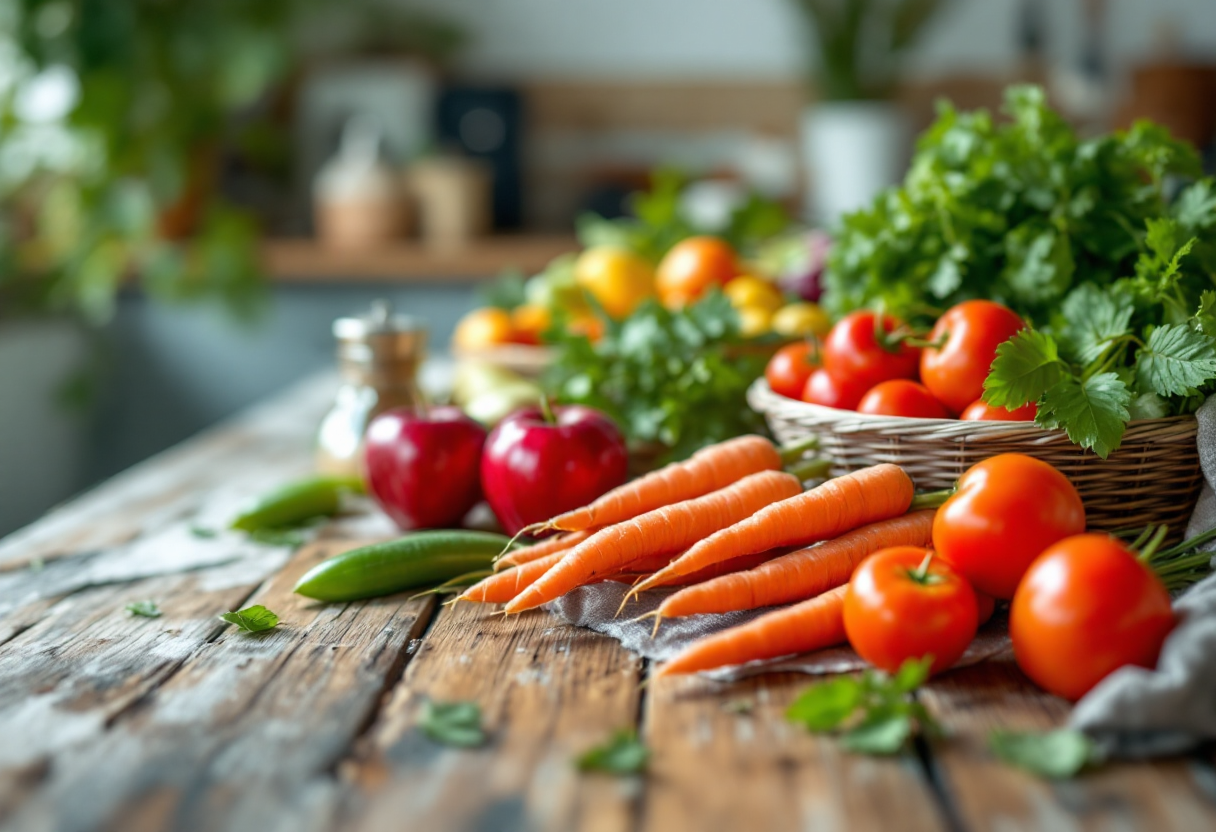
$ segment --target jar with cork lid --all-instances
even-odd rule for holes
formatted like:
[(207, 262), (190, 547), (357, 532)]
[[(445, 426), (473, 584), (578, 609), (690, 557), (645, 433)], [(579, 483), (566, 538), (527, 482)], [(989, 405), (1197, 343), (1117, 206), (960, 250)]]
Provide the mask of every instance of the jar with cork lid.
[(334, 405), (322, 421), (317, 441), (317, 469), (327, 475), (362, 476), (363, 437), (369, 422), (383, 411), (399, 407), (420, 408), (425, 405), (417, 381), (417, 373), (425, 352), (427, 330), (418, 319), (395, 313), (388, 301), (378, 300), (367, 315), (338, 318), (333, 325), (341, 383)]

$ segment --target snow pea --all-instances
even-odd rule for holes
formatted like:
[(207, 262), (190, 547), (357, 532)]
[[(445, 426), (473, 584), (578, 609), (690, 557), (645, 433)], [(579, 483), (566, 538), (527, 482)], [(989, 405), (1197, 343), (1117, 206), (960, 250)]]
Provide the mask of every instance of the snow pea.
[(365, 489), (362, 479), (355, 477), (316, 476), (294, 482), (277, 489), (259, 498), (234, 518), (230, 524), (232, 528), (251, 532), (268, 529), (279, 529), (298, 525), (315, 518), (335, 515), (341, 510), (343, 495), (350, 493), (364, 493)]
[(397, 540), (365, 546), (332, 557), (311, 568), (293, 587), (296, 593), (322, 601), (348, 601), (380, 596), (414, 588), (439, 584), (471, 571), (490, 568), (495, 557), (509, 545), (510, 539), (503, 535), (484, 532), (456, 530), (428, 530), (408, 534)]

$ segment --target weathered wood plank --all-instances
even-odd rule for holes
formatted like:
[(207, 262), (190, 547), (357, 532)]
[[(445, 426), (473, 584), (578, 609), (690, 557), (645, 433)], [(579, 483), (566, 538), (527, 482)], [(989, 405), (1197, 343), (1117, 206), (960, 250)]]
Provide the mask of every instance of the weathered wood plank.
[(1044, 730), (1064, 724), (1070, 705), (1037, 689), (1020, 672), (1009, 655), (935, 679), (921, 694), (927, 706), (952, 734), (948, 740), (933, 744), (933, 759), (940, 781), (966, 828), (977, 830), (1088, 830), (1092, 829), (1185, 830), (1216, 828), (1216, 806), (1197, 778), (1211, 779), (1206, 764), (1175, 760), (1148, 764), (1115, 764), (1072, 780), (1053, 784), (1002, 764), (987, 751), (988, 736), (993, 729)]
[[(645, 712), (645, 734), (654, 754), (652, 773), (643, 808), (641, 829), (662, 832), (672, 829), (722, 830), (761, 829), (768, 830), (927, 830), (943, 828), (943, 822), (917, 760), (911, 756), (888, 759), (857, 756), (844, 753), (833, 738), (816, 737), (783, 720), (784, 709), (811, 680), (798, 674), (765, 675), (726, 686), (697, 679), (658, 679), (650, 689)], [(728, 703), (750, 703), (749, 713), (733, 713)]]
[[(635, 725), (639, 707), (640, 661), (603, 636), (559, 624), (543, 611), (505, 619), (480, 606), (466, 604), (443, 610), (360, 751), (343, 772), (361, 791), (346, 809), (351, 827), (364, 830), (432, 829), (459, 830), (623, 830), (631, 828), (640, 783), (579, 774), (573, 767), (574, 757), (618, 729)], [(417, 726), (418, 710), (425, 700), (471, 700), (480, 703), (491, 738), (488, 747), (468, 751), (442, 747), (427, 739)]]
[[(120, 708), (104, 732), (57, 750), (44, 778), (13, 810), (9, 820), (18, 828), (53, 828), (69, 830), (121, 829), (133, 832), (143, 829), (321, 828), (337, 799), (333, 770), (372, 717), (384, 691), (400, 674), (411, 640), (417, 638), (433, 610), (434, 599), (409, 601), (403, 595), (358, 604), (320, 605), (290, 594), (297, 576), (321, 558), (351, 544), (325, 543), (306, 547), (248, 602), (263, 603), (280, 614), (284, 622), (277, 630), (261, 635), (238, 634), (231, 626), (197, 648), (162, 684), (124, 698), (104, 697), (106, 706)], [(214, 627), (214, 607), (199, 613), (197, 627)]]

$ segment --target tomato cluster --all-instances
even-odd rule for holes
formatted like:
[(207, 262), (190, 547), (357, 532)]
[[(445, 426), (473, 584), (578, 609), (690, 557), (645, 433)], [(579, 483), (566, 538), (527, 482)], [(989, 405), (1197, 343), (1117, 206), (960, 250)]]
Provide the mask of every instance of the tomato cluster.
[(1086, 533), (1083, 502), (1069, 480), (1051, 465), (1023, 454), (1003, 454), (969, 468), (934, 518), (931, 549), (903, 546), (878, 551), (860, 564), (852, 577), (845, 597), (844, 624), (850, 642), (863, 659), (892, 673), (907, 659), (932, 655), (932, 673), (954, 666), (993, 609), (994, 599), (1010, 600), (1009, 628), (1017, 663), (1034, 682), (1051, 692), (1075, 701), (1117, 668), (1127, 665), (1154, 667), (1163, 642), (1175, 623), (1168, 594), (1162, 581), (1129, 547), (1110, 535)]
[(927, 335), (916, 333), (895, 317), (865, 310), (849, 314), (834, 325), (819, 349), (793, 344), (776, 353), (765, 375), (774, 392), (811, 403), (875, 415), (921, 418), (953, 418), (984, 420), (1025, 421), (1034, 419), (1035, 407), (1031, 404), (1011, 412), (982, 403), (983, 383), (1000, 344), (1026, 325), (1019, 316), (1004, 306), (984, 299), (962, 302), (946, 312)]

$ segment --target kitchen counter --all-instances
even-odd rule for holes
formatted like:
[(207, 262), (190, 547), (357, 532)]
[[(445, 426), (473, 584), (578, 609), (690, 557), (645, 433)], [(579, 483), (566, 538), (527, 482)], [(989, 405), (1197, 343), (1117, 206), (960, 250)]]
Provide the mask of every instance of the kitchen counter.
[[(985, 746), (991, 728), (1045, 729), (1062, 723), (1069, 705), (1030, 686), (1008, 656), (941, 676), (919, 695), (951, 733), (894, 758), (859, 757), (783, 721), (782, 711), (810, 679), (796, 674), (767, 675), (727, 686), (700, 679), (661, 679), (643, 687), (649, 667), (606, 637), (564, 625), (540, 611), (506, 620), (475, 604), (441, 607), (434, 597), (393, 596), (369, 602), (324, 605), (289, 592), (299, 574), (329, 554), (390, 532), (373, 512), (334, 521), (298, 550), (258, 544), (219, 529), (241, 501), (309, 470), (313, 429), (332, 395), (333, 380), (317, 377), (125, 472), (0, 542), (0, 829), (462, 830), (1060, 829), (1107, 828), (1154, 830), (1216, 828), (1216, 775), (1210, 755), (1139, 765), (1115, 765), (1063, 784), (1041, 781), (993, 760)], [(432, 744), (417, 728), (418, 705), (428, 699), (480, 702), (491, 739), (483, 749), (462, 750)], [(621, 780), (577, 773), (571, 758), (623, 727), (636, 727), (654, 753), (648, 776)], [(284, 623), (264, 635), (244, 635), (216, 620), (217, 613), (257, 603), (276, 611)], [(154, 619), (128, 616), (125, 604), (155, 599), (164, 615)]]

